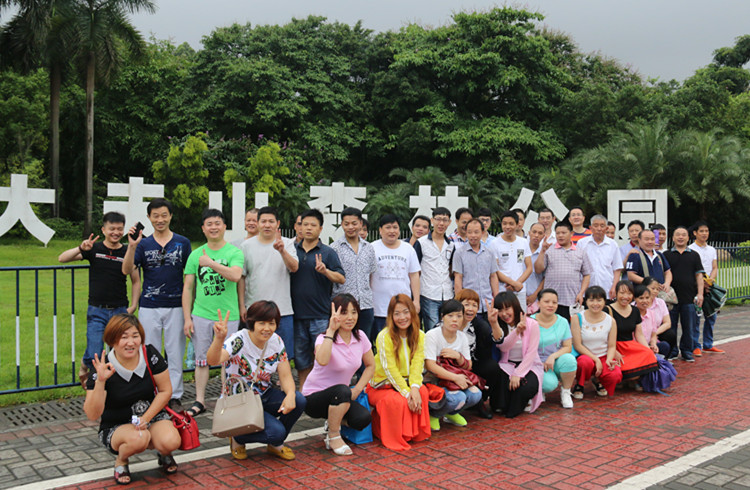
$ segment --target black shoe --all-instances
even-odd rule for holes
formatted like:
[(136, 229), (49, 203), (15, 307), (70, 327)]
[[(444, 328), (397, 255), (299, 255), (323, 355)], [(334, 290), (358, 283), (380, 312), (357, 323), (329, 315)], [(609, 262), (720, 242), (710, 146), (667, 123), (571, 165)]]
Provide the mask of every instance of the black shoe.
[(477, 406), (476, 410), (478, 415), (483, 418), (488, 419), (492, 419), (493, 417), (493, 413), (485, 403), (486, 402), (480, 402)]
[(169, 400), (168, 406), (169, 408), (178, 413), (183, 411), (184, 409), (181, 403), (180, 399), (174, 398)]

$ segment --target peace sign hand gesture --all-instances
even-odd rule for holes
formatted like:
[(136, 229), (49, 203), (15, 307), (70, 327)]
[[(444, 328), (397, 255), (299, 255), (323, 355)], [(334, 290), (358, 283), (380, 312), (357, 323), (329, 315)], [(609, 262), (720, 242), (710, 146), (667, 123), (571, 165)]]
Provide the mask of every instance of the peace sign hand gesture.
[(222, 313), (220, 309), (218, 309), (218, 321), (214, 322), (213, 327), (214, 332), (215, 336), (223, 342), (227, 335), (228, 329), (227, 325), (230, 312), (231, 311), (227, 310), (226, 314), (222, 319)]
[(92, 248), (95, 242), (99, 239), (99, 235), (98, 234), (95, 238), (93, 234), (93, 232), (88, 239), (83, 241), (79, 247), (82, 251), (90, 251)]
[(487, 314), (488, 320), (491, 325), (495, 323), (498, 323), (498, 311), (489, 300), (485, 299), (485, 301), (487, 308)]
[(276, 238), (273, 244), (273, 248), (280, 253), (283, 253), (285, 245), (282, 239), (281, 232), (282, 231), (278, 230), (276, 232)]
[(320, 273), (322, 274), (326, 274), (327, 270), (327, 268), (322, 259), (322, 255), (321, 254), (317, 254), (315, 255), (316, 261), (315, 270)]
[(328, 329), (331, 333), (335, 332), (340, 328), (343, 323), (343, 316), (341, 313), (342, 309), (340, 305), (336, 310), (334, 303), (331, 303), (331, 316), (329, 322)]
[(517, 330), (518, 335), (522, 336), (523, 335), (525, 331), (527, 326), (526, 323), (526, 316), (524, 312), (520, 312), (520, 319), (516, 327), (516, 332)]

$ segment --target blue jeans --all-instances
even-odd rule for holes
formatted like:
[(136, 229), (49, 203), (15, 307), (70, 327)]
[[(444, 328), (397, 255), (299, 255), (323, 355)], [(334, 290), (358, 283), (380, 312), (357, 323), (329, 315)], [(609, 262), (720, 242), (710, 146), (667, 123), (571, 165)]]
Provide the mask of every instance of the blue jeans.
[(300, 392), (296, 392), (295, 401), (296, 405), (295, 409), (286, 414), (281, 414), (279, 410), (286, 396), (284, 392), (274, 387), (269, 387), (261, 396), (262, 403), (264, 411), (264, 430), (259, 432), (234, 437), (235, 441), (240, 444), (246, 444), (255, 442), (269, 444), (275, 446), (281, 446), (289, 434), (292, 428), (303, 412), (306, 404), (306, 399)]
[(709, 316), (705, 316), (703, 327), (703, 343), (700, 342), (700, 317), (697, 316), (697, 309), (694, 320), (695, 321), (693, 333), (693, 339), (694, 345), (698, 348), (707, 349), (713, 347), (713, 329), (718, 315), (715, 313)]
[(295, 358), (294, 343), (294, 320), (293, 315), (284, 315), (286, 316), (281, 316), (279, 325), (276, 332), (281, 338), (284, 343), (285, 348), (289, 360), (293, 360)]
[(439, 311), (443, 303), (443, 300), (433, 300), (424, 296), (420, 296), (420, 313), (424, 326), (424, 330), (427, 331), (431, 330), (437, 324), (440, 319), (440, 313)]
[[(693, 341), (695, 320), (697, 316), (693, 302), (682, 304), (676, 304), (670, 312), (671, 325), (671, 329), (677, 337), (678, 319), (681, 323), (682, 327), (682, 334), (679, 340), (679, 349), (683, 356), (687, 354), (691, 355), (695, 347)], [(673, 354), (676, 354), (673, 348)]]
[(106, 326), (113, 316), (119, 314), (127, 313), (127, 307), (109, 308), (102, 308), (94, 306), (88, 306), (87, 313), (87, 344), (83, 359), (83, 364), (89, 368), (93, 367), (94, 354), (101, 357), (103, 349), (103, 334)]
[(318, 335), (324, 333), (329, 325), (329, 318), (317, 319), (294, 319), (294, 341), (295, 367), (299, 370), (310, 368), (313, 366), (315, 341)]
[(447, 414), (455, 414), (466, 408), (470, 408), (480, 402), (482, 398), (482, 392), (476, 387), (471, 387), (458, 391), (450, 391), (444, 388), (446, 400), (446, 404), (441, 410), (433, 412), (431, 410), (430, 415), (434, 417), (440, 417)]

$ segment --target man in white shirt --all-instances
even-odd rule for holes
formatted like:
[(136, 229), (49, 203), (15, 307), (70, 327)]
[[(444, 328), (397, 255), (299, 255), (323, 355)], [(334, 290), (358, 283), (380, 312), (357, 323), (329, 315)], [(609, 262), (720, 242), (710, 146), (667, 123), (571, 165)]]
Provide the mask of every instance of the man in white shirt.
[(544, 228), (544, 240), (550, 243), (554, 243), (556, 239), (554, 230), (555, 218), (553, 213), (550, 209), (544, 208), (538, 214), (538, 223), (542, 224)]
[(244, 324), (247, 308), (258, 300), (274, 301), (279, 308), (281, 317), (276, 333), (282, 338), (289, 358), (294, 359), (294, 337), (293, 310), (290, 289), (290, 274), (297, 271), (299, 263), (293, 239), (281, 237), (277, 210), (272, 207), (263, 207), (257, 212), (259, 233), (243, 242), (240, 248), (244, 257), (242, 280), (238, 284), (238, 292), (241, 318)]
[(425, 331), (431, 330), (440, 319), (439, 310), (444, 302), (454, 297), (453, 281), (450, 272), (450, 264), (454, 249), (453, 241), (445, 236), (445, 231), (451, 222), (449, 209), (442, 207), (436, 207), (432, 213), (432, 219), (433, 231), (419, 238), (415, 243), (414, 248), (421, 268), (420, 283), (420, 299), (421, 315), (424, 325)]
[(590, 226), (593, 235), (579, 239), (578, 246), (588, 255), (592, 268), (591, 280), (589, 286), (599, 286), (608, 292), (611, 299), (615, 299), (616, 285), (620, 278), (623, 266), (618, 245), (615, 241), (606, 236), (607, 224), (607, 218), (600, 214), (591, 217)]
[(394, 295), (401, 293), (412, 297), (418, 314), (420, 310), (420, 282), (419, 273), (421, 269), (414, 248), (407, 243), (400, 240), (400, 221), (398, 217), (392, 214), (386, 214), (380, 220), (379, 225), (380, 239), (372, 243), (375, 253), (377, 268), (376, 272), (371, 275), (370, 284), (373, 295), (374, 315), (374, 322), (370, 337), (373, 342), (385, 324), (388, 306), (391, 299)]
[(503, 233), (496, 238), (489, 247), (495, 258), (498, 268), (497, 276), (500, 284), (500, 290), (513, 291), (516, 295), (521, 305), (526, 305), (526, 295), (525, 282), (532, 272), (531, 252), (527, 240), (517, 235), (518, 221), (518, 214), (514, 211), (506, 211), (501, 218), (501, 224)]
[[(706, 243), (709, 237), (709, 228), (706, 222), (700, 221), (693, 226), (693, 233), (695, 241), (688, 247), (699, 254), (703, 267), (705, 273), (711, 281), (716, 281), (718, 274), (717, 250)], [(701, 349), (705, 352), (718, 353), (724, 353), (724, 351), (713, 346), (713, 330), (717, 317), (717, 313), (705, 317), (703, 328), (703, 343), (700, 342), (700, 318), (697, 318), (695, 322), (693, 340), (696, 348)]]

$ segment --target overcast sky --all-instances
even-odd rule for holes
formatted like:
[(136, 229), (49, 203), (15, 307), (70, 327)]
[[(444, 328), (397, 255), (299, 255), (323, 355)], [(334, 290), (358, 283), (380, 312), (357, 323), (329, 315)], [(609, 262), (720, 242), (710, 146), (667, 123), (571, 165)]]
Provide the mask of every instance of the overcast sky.
[[(529, 0), (511, 4), (543, 13), (547, 26), (570, 34), (584, 52), (600, 52), (638, 70), (644, 76), (668, 80), (674, 78), (682, 80), (710, 62), (713, 50), (719, 47), (733, 45), (735, 37), (750, 33), (750, 0)], [(201, 38), (217, 27), (234, 23), (281, 24), (288, 22), (292, 17), (301, 18), (314, 14), (349, 24), (362, 20), (365, 27), (377, 31), (396, 30), (412, 21), (430, 27), (449, 23), (452, 12), (464, 10), (485, 10), (504, 3), (478, 0), (275, 0), (262, 2), (255, 0), (154, 0), (159, 9), (155, 15), (137, 14), (132, 19), (146, 37), (152, 34), (159, 39), (170, 39), (177, 44), (187, 42), (197, 49), (201, 49)], [(8, 11), (4, 11), (1, 21), (6, 22)]]

